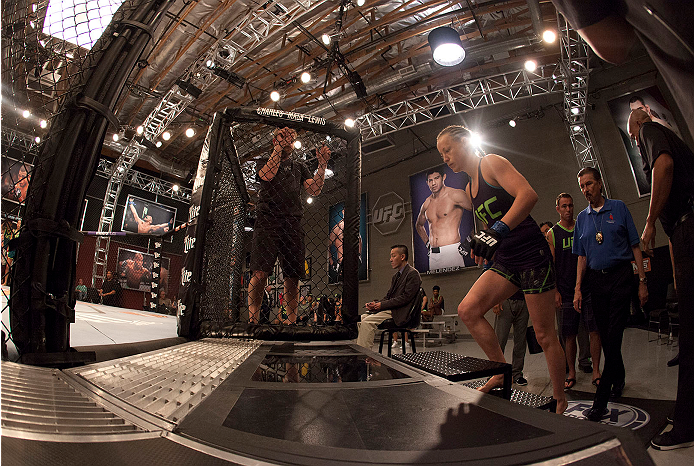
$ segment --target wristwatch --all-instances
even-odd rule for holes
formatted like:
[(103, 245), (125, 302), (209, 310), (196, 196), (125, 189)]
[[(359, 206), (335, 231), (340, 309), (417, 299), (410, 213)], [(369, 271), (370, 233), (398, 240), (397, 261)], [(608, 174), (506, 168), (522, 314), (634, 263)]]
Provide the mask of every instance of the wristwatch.
[(647, 277), (640, 277), (639, 280), (640, 283), (647, 284)]

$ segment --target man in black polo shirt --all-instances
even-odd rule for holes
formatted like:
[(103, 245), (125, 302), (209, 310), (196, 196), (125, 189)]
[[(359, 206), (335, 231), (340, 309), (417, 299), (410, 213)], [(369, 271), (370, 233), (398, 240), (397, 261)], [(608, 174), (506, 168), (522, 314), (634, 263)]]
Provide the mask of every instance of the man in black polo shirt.
[(643, 161), (644, 171), (651, 182), (651, 196), (649, 212), (641, 239), (647, 250), (655, 245), (655, 219), (659, 218), (665, 232), (671, 240), (676, 280), (680, 328), (680, 356), (678, 390), (673, 422), (673, 429), (651, 440), (653, 447), (662, 450), (694, 446), (694, 265), (694, 154), (676, 134), (667, 128), (652, 121), (645, 111), (637, 109), (630, 114), (628, 126), (629, 135), (637, 141)]
[(323, 187), (325, 172), (330, 155), (330, 149), (324, 145), (317, 150), (318, 168), (313, 177), (304, 163), (291, 157), (294, 142), (297, 135), (295, 130), (286, 127), (276, 130), (273, 139), (273, 150), (269, 158), (258, 163), (258, 177), (260, 183), (251, 254), (251, 269), (253, 273), (249, 285), (249, 322), (258, 323), (263, 291), (268, 277), (279, 255), (284, 278), (284, 295), (287, 306), (287, 323), (296, 323), (298, 300), (298, 281), (304, 274), (304, 236), (301, 222), (303, 211), (301, 196), (302, 188), (311, 196), (319, 195)]
[(102, 304), (110, 306), (119, 307), (121, 306), (121, 299), (122, 289), (118, 280), (113, 276), (113, 272), (109, 271), (108, 270), (106, 278), (104, 281), (101, 289), (99, 289), (99, 293), (102, 298)]

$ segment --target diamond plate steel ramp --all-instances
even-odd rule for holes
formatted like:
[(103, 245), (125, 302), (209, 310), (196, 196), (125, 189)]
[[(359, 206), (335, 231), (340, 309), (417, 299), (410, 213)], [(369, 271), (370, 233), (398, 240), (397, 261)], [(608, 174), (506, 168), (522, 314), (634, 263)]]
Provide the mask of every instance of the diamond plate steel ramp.
[(144, 432), (141, 428), (106, 409), (71, 386), (60, 370), (41, 368), (2, 361), (1, 423), (4, 434), (12, 436), (18, 432), (25, 432), (39, 434), (59, 434), (64, 436), (75, 435), (83, 436)]
[(77, 368), (70, 371), (121, 401), (173, 423), (177, 423), (208, 396), (262, 343), (257, 341), (214, 339), (206, 339), (193, 342), (143, 354)]
[[(548, 409), (552, 401), (552, 397), (549, 397), (535, 394), (520, 390), (513, 389), (511, 395), (510, 401), (518, 404), (540, 409)], [(487, 380), (478, 380), (462, 384), (473, 389), (477, 389), (485, 384)]]

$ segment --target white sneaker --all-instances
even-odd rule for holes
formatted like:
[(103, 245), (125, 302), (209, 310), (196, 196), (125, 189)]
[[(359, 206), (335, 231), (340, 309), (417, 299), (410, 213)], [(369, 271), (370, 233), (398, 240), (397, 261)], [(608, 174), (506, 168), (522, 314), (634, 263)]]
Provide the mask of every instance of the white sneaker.
[(396, 348), (398, 347), (400, 342), (397, 339), (396, 341), (392, 341), (394, 342), (392, 343), (391, 348)]

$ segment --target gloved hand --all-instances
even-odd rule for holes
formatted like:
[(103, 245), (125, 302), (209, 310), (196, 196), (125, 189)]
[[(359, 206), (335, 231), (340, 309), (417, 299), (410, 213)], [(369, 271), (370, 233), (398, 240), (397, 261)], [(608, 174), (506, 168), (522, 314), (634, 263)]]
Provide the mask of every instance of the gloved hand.
[(471, 245), (471, 249), (475, 257), (476, 256), (487, 261), (491, 260), (503, 239), (507, 236), (510, 231), (509, 227), (503, 221), (497, 221), (491, 228), (483, 230), (478, 233), (472, 238)]

